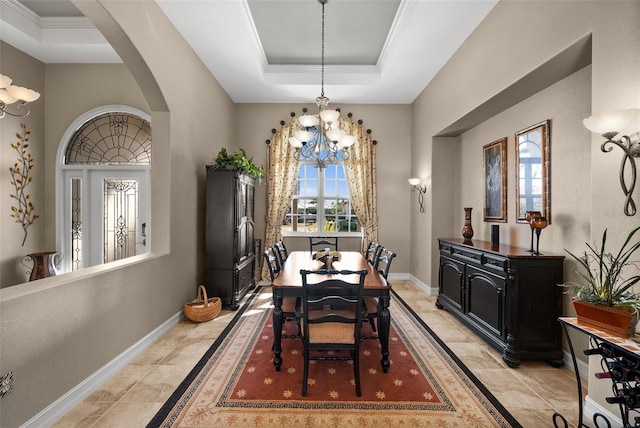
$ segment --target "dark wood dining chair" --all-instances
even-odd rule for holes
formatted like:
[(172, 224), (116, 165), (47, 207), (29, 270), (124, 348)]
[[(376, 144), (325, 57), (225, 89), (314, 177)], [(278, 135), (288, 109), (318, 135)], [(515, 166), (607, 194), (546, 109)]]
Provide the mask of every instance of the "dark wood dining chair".
[[(309, 372), (309, 360), (353, 360), (356, 395), (361, 396), (360, 376), (359, 369), (360, 334), (363, 312), (363, 297), (364, 279), (368, 270), (354, 271), (347, 270), (339, 271), (309, 271), (304, 269), (300, 271), (303, 283), (302, 304), (302, 334), (304, 363), (302, 387), (302, 396), (306, 396)], [(336, 353), (330, 354), (321, 351), (347, 351), (349, 355)], [(343, 279), (336, 278), (336, 274), (349, 275)]]
[(321, 237), (318, 236), (314, 237), (309, 237), (310, 249), (311, 252), (317, 251), (326, 248), (333, 250), (338, 251), (338, 237), (329, 237), (325, 236)]
[(374, 268), (380, 273), (382, 274), (385, 279), (387, 279), (390, 269), (392, 261), (396, 256), (396, 253), (384, 247), (382, 247), (379, 251), (376, 263), (374, 264)]
[[(393, 259), (397, 256), (394, 252), (384, 247), (380, 247), (378, 250), (378, 255), (374, 267), (385, 279), (387, 279)], [(378, 309), (378, 300), (374, 297), (367, 297), (364, 302), (366, 307), (367, 317), (373, 331), (376, 332), (375, 320), (377, 319)]]
[(376, 264), (379, 253), (379, 252), (382, 248), (382, 246), (376, 241), (370, 241), (364, 254), (366, 260), (373, 266)]
[(271, 281), (273, 281), (278, 274), (279, 274), (281, 269), (281, 265), (278, 257), (275, 251), (273, 246), (267, 248), (263, 253), (264, 260), (267, 266), (269, 273)]
[[(300, 338), (300, 321), (298, 316), (299, 308), (299, 300), (294, 297), (284, 297), (282, 303), (282, 318), (283, 324), (287, 321), (293, 320), (297, 323), (298, 329), (298, 335), (282, 335), (283, 338)], [(263, 252), (263, 256), (267, 265), (271, 281), (273, 281), (280, 274), (281, 266), (275, 245), (268, 248)]]
[(278, 240), (274, 245), (275, 250), (279, 260), (281, 268), (283, 267), (288, 257), (288, 252), (283, 240)]

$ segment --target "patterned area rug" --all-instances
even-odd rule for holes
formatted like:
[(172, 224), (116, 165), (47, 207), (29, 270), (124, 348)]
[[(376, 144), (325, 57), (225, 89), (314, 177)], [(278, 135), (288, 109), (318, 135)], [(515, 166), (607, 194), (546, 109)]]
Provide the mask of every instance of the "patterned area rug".
[[(280, 372), (276, 372), (272, 362), (272, 310), (270, 289), (259, 289), (239, 311), (227, 328), (152, 420), (147, 427), (271, 427), (294, 426), (315, 427), (392, 426), (433, 427), (521, 427), (518, 423), (455, 356), (394, 292), (391, 306), (392, 322), (390, 336), (390, 367), (387, 374), (382, 371), (379, 341), (375, 339), (364, 340), (361, 346), (360, 369), (362, 398), (355, 395), (352, 363), (343, 361), (318, 361), (310, 366), (307, 397), (301, 397), (302, 364), (300, 339), (283, 339), (283, 364)], [(286, 322), (284, 334), (293, 334), (298, 330), (294, 322)], [(362, 334), (375, 335), (367, 324)]]

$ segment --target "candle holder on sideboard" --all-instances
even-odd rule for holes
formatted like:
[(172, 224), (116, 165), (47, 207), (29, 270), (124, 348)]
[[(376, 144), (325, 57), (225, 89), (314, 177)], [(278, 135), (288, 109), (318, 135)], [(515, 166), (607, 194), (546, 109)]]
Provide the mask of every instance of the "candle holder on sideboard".
[(536, 251), (532, 254), (540, 255), (539, 248), (539, 242), (541, 231), (548, 226), (548, 222), (545, 216), (537, 216), (532, 218), (531, 222), (531, 226), (535, 231), (537, 240), (536, 241)]
[(539, 211), (527, 211), (525, 214), (525, 218), (526, 222), (530, 225), (531, 231), (531, 243), (529, 252), (534, 253), (535, 253), (533, 245), (534, 241), (534, 231), (535, 229), (532, 224), (532, 219), (535, 217), (539, 217), (543, 214)]

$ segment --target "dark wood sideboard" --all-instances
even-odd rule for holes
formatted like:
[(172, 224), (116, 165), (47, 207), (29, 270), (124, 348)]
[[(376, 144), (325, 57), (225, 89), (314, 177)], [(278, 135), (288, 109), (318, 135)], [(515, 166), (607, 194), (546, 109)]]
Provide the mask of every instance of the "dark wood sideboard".
[(558, 320), (562, 315), (563, 288), (559, 286), (563, 281), (563, 266), (564, 256), (546, 255), (532, 255), (528, 250), (504, 245), (493, 245), (489, 242), (476, 240), (470, 241), (453, 238), (439, 238), (439, 293), (436, 303), (437, 308), (448, 310), (493, 346), (503, 351), (503, 359), (509, 367), (518, 367), (522, 359), (545, 359), (554, 367), (563, 366), (562, 335), (561, 326)]

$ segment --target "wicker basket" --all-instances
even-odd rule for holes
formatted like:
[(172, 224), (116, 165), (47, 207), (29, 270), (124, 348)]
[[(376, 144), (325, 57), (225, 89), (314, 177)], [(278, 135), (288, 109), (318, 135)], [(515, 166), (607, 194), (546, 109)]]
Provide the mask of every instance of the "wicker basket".
[(197, 322), (205, 322), (213, 319), (221, 312), (222, 303), (220, 298), (216, 297), (208, 299), (206, 289), (203, 285), (199, 285), (198, 292), (197, 301), (184, 304), (184, 310), (185, 316), (192, 321)]

